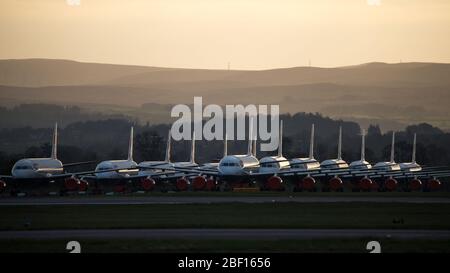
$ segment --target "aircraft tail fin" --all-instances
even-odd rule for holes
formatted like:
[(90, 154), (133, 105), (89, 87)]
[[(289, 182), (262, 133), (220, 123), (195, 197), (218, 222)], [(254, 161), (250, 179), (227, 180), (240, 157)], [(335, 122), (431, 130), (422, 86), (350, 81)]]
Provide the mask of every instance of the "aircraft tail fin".
[(249, 117), (249, 135), (248, 148), (247, 155), (252, 155), (253, 138), (253, 118), (251, 117)]
[(171, 130), (169, 129), (167, 140), (166, 148), (165, 161), (166, 162), (170, 162), (171, 160)]
[(315, 130), (315, 126), (316, 125), (312, 124), (311, 131), (310, 141), (309, 154), (309, 158), (314, 158), (314, 138)]
[(282, 142), (283, 136), (283, 120), (280, 120), (279, 137), (278, 153), (278, 157), (282, 157), (283, 149), (282, 150), (283, 146), (283, 140)]
[(391, 151), (390, 157), (390, 161), (391, 163), (395, 162), (395, 157), (394, 159), (395, 153), (395, 133), (393, 130), (392, 135)]
[(130, 135), (128, 151), (128, 158), (126, 159), (130, 160), (133, 160), (133, 145), (134, 131), (134, 127), (132, 126), (130, 130)]
[(362, 136), (361, 151), (361, 161), (365, 161), (365, 131), (366, 130), (362, 129)]
[(412, 163), (416, 163), (416, 133), (414, 133), (413, 144), (412, 159)]
[(225, 133), (224, 144), (223, 157), (227, 156), (228, 151), (227, 142), (227, 133)]
[(56, 122), (55, 125), (53, 134), (52, 143), (51, 158), (53, 159), (57, 159), (57, 148), (58, 130), (58, 125)]
[(342, 159), (342, 126), (339, 127), (339, 131), (338, 148), (338, 155), (337, 159), (340, 160)]
[(191, 163), (195, 163), (195, 140), (196, 142), (195, 135), (195, 130), (192, 135), (191, 149), (190, 162)]

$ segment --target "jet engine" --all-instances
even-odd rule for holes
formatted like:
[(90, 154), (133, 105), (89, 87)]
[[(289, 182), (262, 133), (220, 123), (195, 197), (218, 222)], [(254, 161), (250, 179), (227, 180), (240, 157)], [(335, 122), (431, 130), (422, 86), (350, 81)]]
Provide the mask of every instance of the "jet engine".
[(283, 180), (278, 176), (271, 176), (271, 177), (267, 179), (265, 186), (266, 189), (272, 191), (279, 191), (283, 189), (282, 182), (283, 184)]

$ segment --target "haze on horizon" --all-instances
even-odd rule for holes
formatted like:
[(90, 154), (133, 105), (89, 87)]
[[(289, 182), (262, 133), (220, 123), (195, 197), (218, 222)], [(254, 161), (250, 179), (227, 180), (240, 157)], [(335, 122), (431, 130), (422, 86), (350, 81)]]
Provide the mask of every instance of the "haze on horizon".
[[(313, 0), (138, 0), (131, 1), (109, 0), (80, 0), (80, 5), (68, 5), (78, 0), (3, 0), (0, 4), (0, 59), (45, 58), (75, 60), (79, 61), (169, 67), (225, 69), (231, 62), (231, 69), (263, 69), (309, 65), (323, 67), (344, 66), (376, 61), (393, 63), (400, 62), (439, 62), (450, 63), (450, 0)], [(378, 1), (381, 5), (369, 5)]]

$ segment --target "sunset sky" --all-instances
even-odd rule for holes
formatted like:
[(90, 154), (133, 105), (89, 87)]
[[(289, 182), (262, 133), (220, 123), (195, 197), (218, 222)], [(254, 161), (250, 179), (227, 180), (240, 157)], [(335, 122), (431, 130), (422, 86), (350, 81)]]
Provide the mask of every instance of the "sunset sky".
[(230, 61), (232, 69), (262, 69), (308, 65), (326, 67), (349, 65), (377, 61), (393, 63), (403, 61), (450, 62), (450, 1), (446, 0), (246, 0), (80, 0), (80, 5), (72, 5), (78, 0), (1, 0), (0, 5), (0, 59), (21, 58), (55, 58), (94, 62), (173, 67), (225, 69)]

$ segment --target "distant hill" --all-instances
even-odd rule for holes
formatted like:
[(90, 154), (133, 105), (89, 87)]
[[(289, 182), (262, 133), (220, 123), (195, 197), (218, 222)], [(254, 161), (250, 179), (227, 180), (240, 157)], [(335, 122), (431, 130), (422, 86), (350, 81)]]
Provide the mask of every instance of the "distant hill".
[(119, 65), (91, 63), (85, 63), (67, 60), (39, 59), (11, 59), (7, 60), (0, 60), (0, 85), (21, 86), (30, 87), (54, 86), (95, 84), (113, 80), (117, 78), (153, 71), (168, 70), (164, 68), (147, 67), (141, 66)]
[(9, 60), (0, 60), (0, 85), (33, 87), (52, 86), (81, 85), (160, 85), (190, 82), (220, 82), (224, 87), (228, 83), (240, 83), (245, 86), (251, 85), (255, 86), (292, 85), (322, 83), (331, 83), (349, 85), (375, 85), (380, 84), (392, 86), (401, 86), (415, 84), (421, 85), (450, 86), (450, 64), (428, 63), (400, 63), (396, 64), (376, 63), (370, 63), (359, 65), (333, 68), (301, 67), (254, 71), (248, 70), (219, 70), (167, 68), (109, 64), (87, 63), (65, 60), (39, 59), (24, 59), (18, 60), (13, 59)]
[[(333, 68), (300, 67), (254, 71), (165, 68), (106, 64), (85, 63), (63, 60), (29, 59), (25, 60), (0, 60), (0, 104), (5, 106), (23, 103), (48, 103), (91, 106), (97, 108), (100, 104), (103, 112), (110, 110), (117, 114), (121, 112), (116, 109), (123, 107), (132, 107), (125, 112), (150, 122), (155, 122), (154, 117), (141, 109), (141, 104), (152, 103), (171, 105), (179, 103), (191, 104), (194, 96), (203, 96), (205, 103), (226, 104), (280, 104), (282, 112), (320, 112), (335, 118), (341, 118), (361, 122), (366, 125), (373, 123), (385, 124), (382, 130), (402, 128), (409, 124), (420, 122), (427, 122), (445, 129), (450, 129), (450, 64), (428, 63), (401, 63), (395, 64), (373, 63)], [(157, 115), (159, 121), (167, 114), (160, 111)]]

